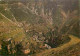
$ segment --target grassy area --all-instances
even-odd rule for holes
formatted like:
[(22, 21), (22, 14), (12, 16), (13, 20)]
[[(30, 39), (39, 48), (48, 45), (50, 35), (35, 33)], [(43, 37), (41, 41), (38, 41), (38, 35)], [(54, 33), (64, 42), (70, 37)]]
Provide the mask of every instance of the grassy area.
[(16, 24), (11, 21), (10, 22), (7, 18), (3, 17), (0, 13), (0, 41), (2, 39), (6, 40), (10, 38), (12, 38), (16, 41), (21, 41), (25, 36), (23, 28), (18, 27)]
[[(41, 1), (31, 0), (32, 1), (27, 1), (23, 2), (19, 1), (13, 2), (9, 1), (5, 2), (0, 2), (0, 45), (3, 45), (3, 50), (4, 50), (5, 45), (6, 47), (5, 52), (6, 50), (8, 54), (9, 53), (6, 49), (8, 49), (8, 47), (7, 46), (10, 45), (10, 48), (14, 49), (16, 49), (12, 51), (14, 52), (15, 50), (17, 54), (18, 50), (22, 51), (22, 53), (26, 50), (30, 52), (27, 54), (34, 56), (60, 56), (60, 55), (64, 56), (75, 55), (72, 53), (68, 53), (71, 52), (77, 53), (78, 49), (80, 49), (78, 46), (80, 45), (80, 44), (78, 44), (80, 41), (79, 36), (78, 32), (79, 34), (79, 29), (78, 14), (77, 5), (74, 1), (69, 4), (66, 7), (65, 1), (64, 3), (62, 0), (61, 4), (57, 4), (57, 1), (44, 1), (46, 0), (42, 1), (42, 0)], [(70, 35), (68, 37), (68, 34), (72, 34)], [(73, 48), (78, 48), (77, 50)], [(66, 1), (67, 4), (69, 2), (67, 1)], [(15, 43), (18, 43), (17, 46)], [(77, 7), (73, 7), (73, 5), (75, 6)], [(11, 48), (13, 47), (15, 46), (15, 48)], [(3, 51), (1, 52), (5, 53)], [(13, 43), (11, 43), (12, 41)], [(49, 47), (50, 45), (50, 49)], [(65, 9), (66, 8), (68, 9)], [(76, 37), (77, 36), (79, 37)], [(32, 55), (33, 54), (35, 55)]]
[(0, 4), (0, 13), (1, 13), (7, 17), (9, 19), (13, 20), (14, 16), (13, 16), (12, 12), (11, 12), (9, 7), (8, 4)]
[[(80, 47), (79, 46), (80, 46), (80, 39), (77, 37), (71, 35), (69, 36), (71, 38), (70, 42), (64, 44), (64, 45), (60, 46), (61, 47), (53, 48), (53, 49), (46, 50), (38, 54), (36, 54), (31, 56), (53, 56), (54, 54), (55, 56), (60, 56), (61, 55), (62, 56), (63, 55), (63, 56), (68, 56), (68, 55), (71, 55), (71, 53), (68, 53), (69, 49), (72, 48), (71, 50), (74, 50), (75, 53), (77, 52), (75, 51), (78, 46), (78, 49), (77, 50), (80, 51)], [(75, 55), (77, 55), (76, 53)], [(74, 49), (75, 48), (75, 49)], [(73, 53), (74, 54), (74, 53)]]

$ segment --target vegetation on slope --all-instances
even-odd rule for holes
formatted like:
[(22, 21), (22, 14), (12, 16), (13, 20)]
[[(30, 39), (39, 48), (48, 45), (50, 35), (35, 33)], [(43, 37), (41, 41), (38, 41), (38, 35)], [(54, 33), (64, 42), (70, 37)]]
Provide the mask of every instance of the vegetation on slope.
[[(62, 51), (67, 52), (62, 49), (69, 48), (73, 45), (73, 44), (77, 46), (76, 44), (78, 43), (79, 39), (76, 38), (78, 37), (74, 38), (74, 36), (69, 36), (69, 34), (71, 34), (79, 37), (79, 19), (77, 1), (73, 0), (61, 0), (63, 1), (55, 0), (36, 0), (38, 1), (34, 0), (14, 1), (10, 1), (6, 0), (6, 2), (4, 1), (5, 2), (0, 2), (0, 43), (1, 43), (0, 47), (1, 45), (0, 52), (1, 50), (0, 54), (6, 55), (11, 54), (15, 55), (15, 56), (20, 54), (24, 55), (22, 54), (29, 55), (36, 54), (38, 56), (37, 53), (42, 52), (40, 51), (44, 51), (45, 52), (40, 53), (40, 56), (42, 55), (45, 56), (56, 55), (60, 54), (61, 51), (62, 53), (64, 52)], [(68, 4), (66, 6), (66, 3), (70, 3)], [(48, 49), (50, 49), (46, 51), (43, 50), (45, 50)], [(67, 54), (63, 54), (62, 54), (63, 56)], [(55, 49), (56, 51), (52, 50)], [(53, 53), (56, 52), (55, 54)], [(77, 39), (77, 41), (75, 40)], [(54, 49), (51, 49), (52, 48)]]
[(80, 39), (79, 38), (72, 35), (68, 36), (72, 39), (67, 43), (66, 43), (63, 45), (56, 48), (53, 48), (49, 50), (46, 50), (40, 53), (33, 55), (31, 56), (40, 56), (38, 55), (43, 56), (55, 56), (53, 55), (58, 56), (69, 56), (76, 55), (74, 56), (80, 55), (80, 46), (79, 48), (80, 44)]
[[(8, 50), (8, 53), (7, 50), (4, 49), (7, 48), (7, 49), (10, 48), (8, 49), (12, 48), (14, 49), (14, 48), (15, 46), (16, 45), (23, 40), (26, 36), (25, 36), (23, 28), (18, 27), (15, 23), (12, 22), (14, 21), (11, 21), (2, 14), (0, 12), (0, 45), (4, 46), (2, 47), (2, 51), (0, 52), (2, 55), (6, 55), (10, 53), (11, 51), (12, 52), (11, 50)], [(13, 49), (13, 52), (14, 52), (14, 50)], [(9, 47), (7, 47), (8, 45)], [(11, 45), (12, 47), (10, 47)], [(13, 46), (14, 46), (14, 47), (13, 47)], [(10, 52), (9, 52), (9, 51), (10, 51)]]

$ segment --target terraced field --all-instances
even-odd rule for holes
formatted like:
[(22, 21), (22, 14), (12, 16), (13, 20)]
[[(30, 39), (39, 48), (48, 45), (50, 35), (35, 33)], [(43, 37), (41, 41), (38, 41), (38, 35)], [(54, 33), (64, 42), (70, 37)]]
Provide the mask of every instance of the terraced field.
[(25, 36), (23, 28), (19, 27), (18, 26), (16, 23), (9, 19), (4, 15), (1, 13), (0, 14), (0, 34), (1, 32), (0, 37), (0, 41), (2, 39), (7, 40), (12, 38), (16, 41), (21, 41)]

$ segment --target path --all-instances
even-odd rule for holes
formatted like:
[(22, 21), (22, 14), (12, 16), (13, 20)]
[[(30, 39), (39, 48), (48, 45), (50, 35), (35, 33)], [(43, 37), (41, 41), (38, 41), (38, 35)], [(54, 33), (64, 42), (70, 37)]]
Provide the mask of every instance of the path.
[(46, 56), (50, 53), (52, 52), (56, 52), (57, 51), (58, 52), (64, 49), (76, 44), (80, 42), (80, 39), (78, 37), (71, 35), (68, 36), (71, 38), (70, 42), (67, 43), (62, 46), (55, 48), (43, 51), (43, 52), (33, 55), (31, 56)]

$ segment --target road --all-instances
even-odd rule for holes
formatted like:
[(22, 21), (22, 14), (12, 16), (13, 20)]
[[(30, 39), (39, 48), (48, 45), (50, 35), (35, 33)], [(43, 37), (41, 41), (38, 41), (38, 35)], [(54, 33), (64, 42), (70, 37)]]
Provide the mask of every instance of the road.
[(46, 50), (40, 53), (39, 53), (31, 56), (47, 56), (51, 53), (54, 52), (58, 52), (63, 50), (64, 49), (76, 44), (80, 42), (80, 39), (78, 37), (71, 35), (68, 36), (72, 39), (69, 41), (69, 42), (59, 47), (50, 49), (48, 50)]

